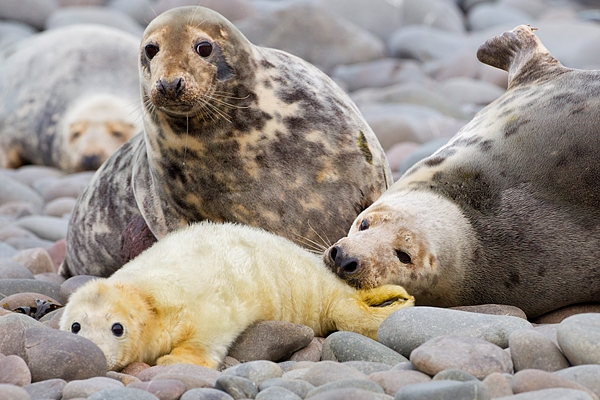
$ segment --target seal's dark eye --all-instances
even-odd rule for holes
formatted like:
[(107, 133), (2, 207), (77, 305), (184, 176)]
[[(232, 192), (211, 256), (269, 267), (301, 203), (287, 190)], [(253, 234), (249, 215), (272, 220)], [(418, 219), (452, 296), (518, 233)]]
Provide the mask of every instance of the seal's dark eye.
[(367, 219), (363, 219), (358, 229), (359, 229), (359, 231), (367, 230), (369, 227), (369, 223)]
[(145, 46), (145, 53), (148, 58), (151, 59), (157, 54), (159, 50), (158, 46), (157, 46), (153, 44), (149, 44)]
[(80, 331), (81, 327), (79, 323), (75, 322), (74, 322), (71, 327), (71, 332), (75, 334), (76, 334)]
[(397, 250), (396, 249), (396, 254), (401, 263), (407, 264), (411, 263), (411, 258), (407, 253)]
[(206, 41), (205, 41), (198, 43), (195, 48), (195, 51), (202, 57), (209, 57), (212, 52), (212, 48), (213, 48), (212, 44)]
[(119, 323), (116, 323), (112, 325), (111, 330), (114, 335), (118, 337), (122, 336), (124, 332), (124, 330), (123, 326)]

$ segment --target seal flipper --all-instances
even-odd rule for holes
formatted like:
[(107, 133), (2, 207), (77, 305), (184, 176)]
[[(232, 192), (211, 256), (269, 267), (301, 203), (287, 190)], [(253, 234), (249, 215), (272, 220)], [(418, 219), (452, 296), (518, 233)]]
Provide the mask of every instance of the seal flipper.
[(532, 28), (526, 25), (520, 25), (512, 30), (487, 40), (477, 51), (477, 57), (481, 62), (508, 72), (508, 88), (536, 80), (549, 73), (549, 67), (564, 68), (549, 52), (534, 33)]

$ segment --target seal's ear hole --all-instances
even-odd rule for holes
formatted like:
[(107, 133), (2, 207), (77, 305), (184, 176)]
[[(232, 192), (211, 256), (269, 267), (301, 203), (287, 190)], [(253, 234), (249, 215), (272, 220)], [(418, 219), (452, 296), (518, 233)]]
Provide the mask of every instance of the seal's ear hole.
[(112, 334), (118, 337), (122, 336), (124, 332), (124, 328), (123, 327), (120, 323), (114, 323), (111, 328)]
[(212, 44), (207, 41), (203, 41), (195, 45), (195, 51), (202, 57), (207, 57), (211, 55), (213, 48)]
[(360, 224), (358, 230), (361, 231), (367, 230), (369, 227), (369, 223), (367, 219), (363, 219)]
[(79, 323), (78, 322), (74, 322), (71, 326), (71, 332), (75, 334), (76, 334), (80, 331), (81, 327)]
[(396, 253), (397, 257), (402, 263), (407, 264), (411, 263), (411, 257), (407, 253), (397, 250), (396, 249)]
[(150, 59), (154, 58), (155, 55), (159, 52), (159, 48), (157, 45), (153, 44), (147, 44), (144, 49), (146, 56)]
[(114, 138), (120, 139), (124, 137), (124, 133), (118, 130), (113, 130), (112, 129), (111, 134)]

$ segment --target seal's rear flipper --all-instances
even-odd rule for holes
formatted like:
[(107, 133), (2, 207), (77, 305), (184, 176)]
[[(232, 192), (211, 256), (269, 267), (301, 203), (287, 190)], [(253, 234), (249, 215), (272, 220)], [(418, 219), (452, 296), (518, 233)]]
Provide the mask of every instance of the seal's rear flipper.
[(550, 70), (548, 67), (557, 67), (562, 68), (562, 66), (549, 52), (533, 32), (534, 29), (526, 25), (521, 25), (511, 30), (488, 40), (477, 50), (477, 57), (481, 62), (508, 72), (508, 87), (528, 83), (548, 74)]

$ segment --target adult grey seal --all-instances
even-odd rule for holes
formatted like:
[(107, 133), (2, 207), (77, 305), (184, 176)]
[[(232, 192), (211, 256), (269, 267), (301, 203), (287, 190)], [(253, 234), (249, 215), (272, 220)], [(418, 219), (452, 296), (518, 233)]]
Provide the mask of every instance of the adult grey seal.
[(67, 256), (61, 268), (62, 275), (87, 274), (108, 276), (135, 255), (127, 248), (129, 227), (133, 224), (157, 239), (192, 221), (236, 222), (259, 227), (305, 245), (323, 240), (332, 242), (343, 236), (356, 216), (380, 196), (391, 183), (391, 173), (381, 146), (350, 98), (323, 73), (303, 60), (281, 51), (253, 45), (228, 21), (216, 12), (200, 7), (181, 7), (161, 14), (148, 25), (141, 42), (139, 63), (145, 132), (124, 145), (98, 171), (74, 208), (67, 237)]
[(132, 35), (113, 28), (93, 25), (78, 25), (44, 32), (20, 41), (5, 49), (0, 57), (0, 91), (2, 98), (0, 109), (0, 168), (16, 168), (25, 164), (35, 164), (56, 167), (68, 172), (97, 169), (115, 150), (141, 130), (141, 105), (136, 61), (139, 39)]
[(383, 196), (358, 216), (347, 235), (324, 253), (328, 266), (355, 287), (368, 288), (390, 283), (402, 285), (415, 297), (418, 305), (453, 306), (493, 303), (514, 305), (520, 308), (531, 318), (566, 305), (600, 300), (600, 125), (600, 72), (565, 68), (548, 52), (529, 27), (521, 26), (487, 41), (478, 51), (478, 57), (482, 62), (508, 71), (509, 84), (507, 92), (481, 111), (445, 146), (407, 171)]

